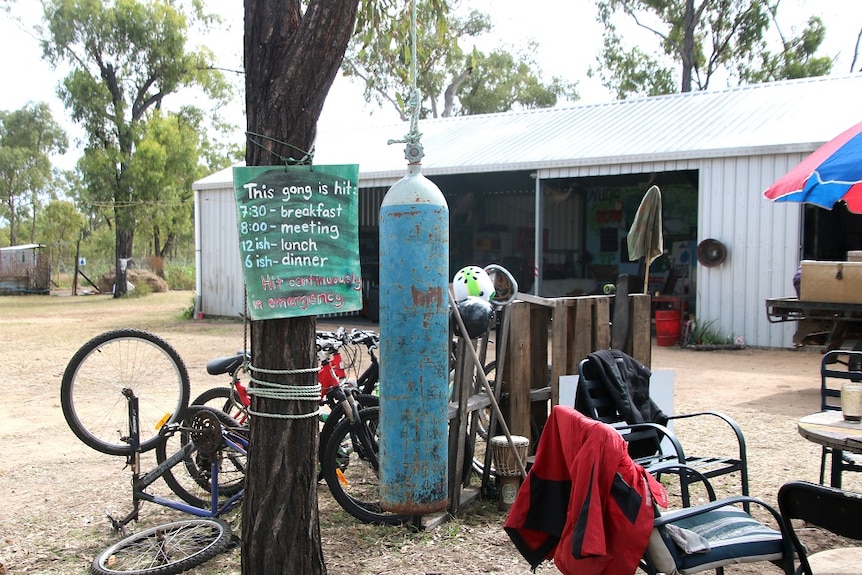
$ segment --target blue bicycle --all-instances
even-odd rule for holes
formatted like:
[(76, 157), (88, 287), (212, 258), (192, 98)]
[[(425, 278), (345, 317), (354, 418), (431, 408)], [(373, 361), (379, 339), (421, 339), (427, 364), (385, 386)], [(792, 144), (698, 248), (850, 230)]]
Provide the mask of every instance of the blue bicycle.
[[(233, 541), (229, 525), (218, 518), (240, 505), (243, 496), (242, 479), (244, 475), (248, 444), (247, 428), (235, 426), (233, 419), (220, 411), (203, 406), (190, 406), (181, 420), (164, 426), (159, 433), (163, 439), (155, 448), (163, 454), (169, 438), (180, 437), (185, 439), (180, 449), (168, 457), (160, 457), (156, 467), (144, 473), (140, 472), (140, 455), (138, 399), (131, 390), (123, 390), (128, 403), (129, 421), (129, 443), (132, 449), (127, 459), (132, 472), (132, 510), (122, 518), (108, 516), (114, 529), (124, 533), (127, 524), (138, 519), (141, 502), (146, 501), (186, 513), (193, 516), (150, 528), (125, 537), (107, 548), (94, 559), (90, 570), (97, 575), (119, 574), (134, 575), (169, 575), (185, 571), (206, 561), (227, 549)], [(161, 477), (167, 479), (177, 465), (188, 465), (194, 460), (197, 482), (205, 483), (209, 498), (204, 506), (150, 494), (146, 489)]]
[[(188, 405), (189, 387), (187, 371), (176, 350), (160, 337), (142, 330), (120, 329), (100, 335), (87, 342), (72, 358), (64, 373), (60, 396), (64, 415), (71, 429), (84, 443), (101, 452), (125, 457), (132, 474), (132, 510), (123, 517), (108, 516), (114, 529), (122, 533), (124, 537), (101, 552), (90, 565), (93, 574), (164, 575), (180, 573), (204, 562), (225, 550), (233, 541), (229, 525), (218, 518), (241, 504), (243, 493), (243, 481), (246, 468), (248, 441), (247, 429), (226, 413), (206, 406)], [(147, 501), (185, 513), (191, 516), (125, 536), (126, 525), (138, 519), (141, 503)], [(170, 499), (153, 494), (147, 489), (161, 477), (182, 500)], [(157, 465), (149, 471), (141, 471), (141, 455), (153, 448), (156, 453)], [(198, 487), (193, 495), (191, 485)]]

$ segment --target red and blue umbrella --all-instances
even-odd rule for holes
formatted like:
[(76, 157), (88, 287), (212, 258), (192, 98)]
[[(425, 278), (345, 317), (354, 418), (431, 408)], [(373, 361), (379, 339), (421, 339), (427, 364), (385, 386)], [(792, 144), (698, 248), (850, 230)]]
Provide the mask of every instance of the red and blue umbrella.
[(765, 197), (776, 202), (795, 202), (812, 204), (831, 210), (835, 204), (842, 201), (846, 203), (848, 210), (854, 213), (862, 214), (862, 123), (859, 123), (823, 145), (763, 192)]

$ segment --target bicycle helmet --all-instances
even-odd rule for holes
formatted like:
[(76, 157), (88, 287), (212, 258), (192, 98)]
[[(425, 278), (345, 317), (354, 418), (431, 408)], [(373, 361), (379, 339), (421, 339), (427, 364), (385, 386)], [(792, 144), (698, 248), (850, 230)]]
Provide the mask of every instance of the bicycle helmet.
[(453, 290), (456, 303), (462, 301), (468, 297), (478, 297), (488, 302), (494, 296), (494, 285), (488, 273), (480, 267), (476, 266), (468, 266), (459, 270), (455, 275), (453, 279)]
[[(469, 339), (475, 339), (480, 337), (488, 330), (492, 313), (492, 307), (489, 302), (480, 297), (474, 296), (469, 296), (457, 303), (456, 306), (463, 322)], [(454, 330), (457, 335), (464, 337), (461, 333), (457, 322), (453, 316)]]

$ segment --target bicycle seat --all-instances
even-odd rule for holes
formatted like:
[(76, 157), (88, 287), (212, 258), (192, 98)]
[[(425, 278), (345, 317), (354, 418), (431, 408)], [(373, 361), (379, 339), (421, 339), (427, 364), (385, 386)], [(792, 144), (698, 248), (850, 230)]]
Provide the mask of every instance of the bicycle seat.
[(206, 364), (207, 373), (211, 375), (218, 375), (228, 373), (234, 373), (246, 358), (246, 354), (240, 351), (234, 356), (219, 357), (211, 360)]

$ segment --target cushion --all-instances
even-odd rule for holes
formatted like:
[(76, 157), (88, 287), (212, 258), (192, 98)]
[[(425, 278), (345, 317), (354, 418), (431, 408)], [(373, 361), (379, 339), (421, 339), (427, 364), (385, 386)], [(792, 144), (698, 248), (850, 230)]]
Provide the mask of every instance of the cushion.
[(674, 542), (667, 530), (661, 526), (654, 528), (648, 547), (648, 553), (657, 571), (673, 575), (685, 575), (713, 569), (725, 565), (739, 563), (780, 560), (783, 556), (782, 537), (780, 531), (767, 526), (756, 520), (739, 508), (732, 506), (725, 507), (677, 520), (672, 517), (691, 510), (683, 509), (663, 515), (662, 520), (700, 536), (707, 542), (709, 549), (703, 552), (687, 554)]

